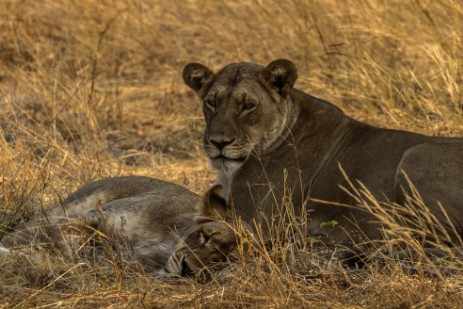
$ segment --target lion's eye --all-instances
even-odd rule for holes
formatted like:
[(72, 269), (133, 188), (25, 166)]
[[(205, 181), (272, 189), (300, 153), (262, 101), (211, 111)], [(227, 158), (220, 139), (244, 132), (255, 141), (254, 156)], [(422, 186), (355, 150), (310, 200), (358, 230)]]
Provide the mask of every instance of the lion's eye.
[(217, 106), (217, 102), (214, 100), (210, 99), (206, 99), (204, 102), (204, 104), (205, 104), (208, 109), (209, 107), (209, 109), (214, 111), (215, 110)]
[(250, 112), (256, 109), (257, 105), (257, 103), (253, 101), (245, 101), (242, 106), (242, 113), (245, 113)]
[(201, 244), (205, 244), (210, 240), (210, 236), (206, 234), (202, 231), (200, 231), (199, 236), (200, 242)]

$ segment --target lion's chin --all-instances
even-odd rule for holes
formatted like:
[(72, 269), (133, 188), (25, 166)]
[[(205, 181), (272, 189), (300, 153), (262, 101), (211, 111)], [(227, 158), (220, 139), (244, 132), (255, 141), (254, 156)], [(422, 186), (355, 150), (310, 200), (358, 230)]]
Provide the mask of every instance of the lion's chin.
[(222, 157), (217, 157), (219, 158), (211, 158), (210, 161), (213, 168), (219, 171), (229, 175), (234, 175), (241, 167), (244, 163), (246, 159), (241, 159), (235, 160)]

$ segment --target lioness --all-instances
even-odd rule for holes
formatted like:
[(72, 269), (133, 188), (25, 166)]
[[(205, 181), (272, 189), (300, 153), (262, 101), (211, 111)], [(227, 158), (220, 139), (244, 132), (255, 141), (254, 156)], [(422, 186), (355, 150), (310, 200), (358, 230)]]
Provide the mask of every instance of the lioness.
[[(148, 269), (160, 273), (168, 272), (184, 275), (191, 275), (210, 265), (215, 265), (236, 256), (238, 241), (231, 225), (233, 221), (227, 212), (227, 205), (221, 195), (222, 186), (215, 186), (207, 192), (203, 200), (197, 195), (182, 187), (153, 178), (137, 176), (109, 178), (95, 181), (83, 186), (67, 198), (62, 206), (58, 206), (47, 212), (43, 218), (37, 218), (27, 223), (18, 231), (7, 235), (1, 241), (7, 249), (36, 240), (44, 241), (49, 237), (56, 247), (68, 256), (74, 256), (81, 246), (79, 242), (82, 230), (103, 234), (119, 246), (123, 254), (130, 254)], [(76, 235), (75, 229), (80, 230)]]
[[(357, 180), (364, 184), (378, 201), (395, 201), (406, 183), (400, 175), (401, 169), (411, 173), (414, 177), (432, 170), (432, 175), (442, 173), (448, 176), (446, 183), (462, 183), (462, 160), (461, 149), (447, 149), (453, 155), (441, 159), (449, 164), (449, 168), (435, 161), (416, 145), (426, 143), (436, 151), (445, 150), (441, 143), (463, 142), (463, 139), (431, 137), (409, 132), (373, 127), (350, 118), (334, 105), (293, 88), (297, 75), (296, 67), (290, 60), (280, 59), (272, 62), (265, 67), (254, 63), (232, 63), (215, 73), (204, 65), (193, 63), (186, 65), (183, 71), (184, 82), (202, 99), (206, 128), (203, 141), (206, 152), (213, 167), (219, 171), (217, 183), (224, 185), (227, 196), (234, 204), (238, 214), (248, 221), (253, 218), (267, 220), (277, 213), (276, 205), (290, 198), (296, 210), (301, 212), (306, 205), (310, 220), (307, 232), (329, 242), (348, 243), (366, 238), (377, 239), (382, 237), (380, 225), (370, 213), (358, 208), (339, 206), (356, 204), (356, 200), (341, 187), (349, 187), (339, 165), (356, 185)], [(452, 223), (460, 237), (463, 232), (461, 190), (457, 185), (442, 188), (436, 185), (440, 189), (426, 195), (430, 210), (437, 215), (441, 213), (435, 203), (437, 199), (451, 215)], [(435, 180), (431, 178), (422, 184), (423, 188), (432, 187), (445, 176)], [(336, 228), (321, 228), (321, 224), (333, 220), (338, 223)], [(415, 156), (427, 164), (425, 170), (413, 163)], [(458, 165), (460, 173), (451, 171), (453, 165)], [(332, 204), (321, 203), (320, 200), (332, 202)], [(460, 198), (455, 201), (452, 196)]]

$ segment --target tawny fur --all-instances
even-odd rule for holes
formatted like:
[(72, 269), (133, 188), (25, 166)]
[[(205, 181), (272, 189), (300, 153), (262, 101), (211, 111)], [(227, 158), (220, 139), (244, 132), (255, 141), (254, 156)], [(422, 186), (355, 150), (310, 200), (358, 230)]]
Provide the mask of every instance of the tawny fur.
[[(409, 132), (374, 127), (352, 119), (332, 104), (312, 96), (293, 87), (298, 75), (294, 63), (280, 58), (265, 67), (254, 63), (234, 63), (226, 66), (216, 73), (201, 64), (189, 64), (184, 68), (183, 75), (185, 83), (196, 92), (203, 102), (206, 127), (204, 138), (205, 149), (213, 166), (219, 170), (218, 182), (224, 185), (231, 201), (235, 204), (237, 213), (248, 221), (254, 219), (266, 226), (278, 212), (283, 200), (290, 200), (299, 216), (304, 211), (309, 212), (308, 234), (319, 236), (327, 242), (348, 243), (355, 239), (357, 235), (371, 239), (382, 238), (381, 227), (376, 218), (364, 209), (339, 206), (339, 204), (356, 205), (356, 200), (341, 187), (351, 187), (340, 169), (340, 165), (354, 185), (360, 182), (367, 187), (378, 201), (403, 201), (396, 197), (398, 189), (405, 185), (399, 171), (404, 170), (412, 176), (418, 191), (422, 191), (431, 212), (443, 220), (436, 202), (439, 201), (450, 215), (460, 237), (463, 229), (463, 208), (461, 196), (462, 169), (461, 138), (431, 137)], [(332, 220), (339, 222), (335, 229), (320, 228), (320, 224)], [(429, 145), (430, 153), (417, 147), (423, 144)], [(434, 176), (418, 180), (418, 175), (426, 173)], [(415, 160), (425, 161), (425, 166), (414, 164)], [(315, 200), (327, 201), (332, 204), (322, 203)], [(436, 173), (444, 176), (435, 178)]]
[[(43, 216), (35, 218), (19, 227), (17, 231), (7, 235), (1, 240), (5, 247), (11, 249), (32, 242), (49, 241), (66, 256), (75, 257), (81, 247), (79, 243), (75, 244), (75, 228), (80, 230), (93, 229), (105, 235), (110, 242), (117, 245), (122, 254), (132, 256), (150, 270), (161, 272), (173, 272), (181, 274), (192, 274), (209, 265), (225, 261), (237, 249), (237, 238), (231, 225), (233, 221), (229, 217), (224, 199), (218, 194), (222, 191), (220, 186), (213, 187), (206, 195), (204, 199), (183, 187), (153, 178), (137, 176), (128, 176), (103, 179), (89, 183), (70, 195), (64, 202), (64, 204), (51, 209)], [(180, 259), (182, 263), (179, 267), (172, 267)], [(184, 250), (191, 247), (192, 250)]]

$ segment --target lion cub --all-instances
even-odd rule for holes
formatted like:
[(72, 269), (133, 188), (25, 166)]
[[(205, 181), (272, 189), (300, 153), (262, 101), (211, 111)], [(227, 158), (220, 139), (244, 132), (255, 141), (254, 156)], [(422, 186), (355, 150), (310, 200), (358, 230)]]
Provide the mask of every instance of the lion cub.
[(117, 247), (123, 255), (131, 255), (143, 264), (145, 268), (160, 273), (171, 272), (183, 275), (191, 275), (210, 265), (225, 262), (228, 258), (237, 254), (238, 241), (234, 230), (230, 224), (234, 221), (227, 214), (227, 206), (222, 196), (222, 186), (215, 186), (207, 192), (203, 200), (196, 194), (182, 187), (153, 178), (137, 176), (104, 178), (85, 185), (70, 195), (62, 205), (51, 209), (43, 217), (34, 219), (23, 225), (20, 230), (7, 235), (1, 241), (4, 246), (3, 251), (35, 241), (50, 242), (67, 257), (74, 257), (83, 248), (82, 244), (87, 242), (89, 234), (101, 235)]

